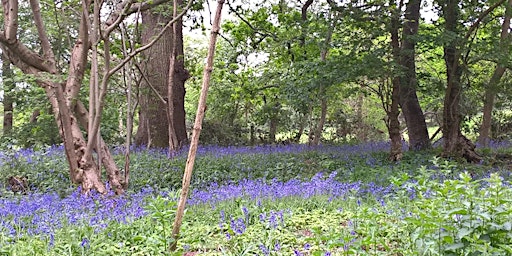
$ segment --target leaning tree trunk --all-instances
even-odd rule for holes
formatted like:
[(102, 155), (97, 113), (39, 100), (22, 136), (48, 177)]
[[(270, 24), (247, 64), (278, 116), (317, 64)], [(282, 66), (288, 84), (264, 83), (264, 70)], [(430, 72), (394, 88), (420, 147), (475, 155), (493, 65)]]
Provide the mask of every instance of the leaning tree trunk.
[[(489, 146), (490, 138), (490, 134), (492, 119), (492, 113), (494, 105), (494, 101), (497, 89), (496, 89), (506, 69), (505, 64), (503, 60), (499, 59), (495, 69), (491, 78), (487, 86), (485, 91), (483, 113), (483, 118), (482, 123), (480, 128), (480, 132), (478, 141), (480, 146), (487, 147)], [(507, 56), (510, 43), (510, 24), (512, 8), (512, 0), (509, 0), (506, 5), (505, 17), (504, 17), (501, 30), (500, 41), (500, 48), (499, 50), (502, 54), (502, 56)]]
[(170, 250), (174, 251), (176, 250), (185, 209), (189, 189), (199, 141), (199, 137), (202, 129), (202, 124), (206, 109), (206, 103), (213, 65), (216, 42), (220, 29), (220, 25), (223, 3), (224, 5), (224, 0), (217, 0), (217, 8), (211, 33), (206, 64), (203, 74), (203, 82), (198, 104), (190, 147), (183, 177), (182, 188), (174, 222), (171, 234), (173, 241), (170, 245)]
[(426, 124), (424, 115), (418, 100), (416, 90), (418, 84), (416, 75), (415, 54), (415, 47), (416, 43), (414, 37), (418, 31), (421, 0), (410, 0), (407, 4), (405, 18), (400, 55), (401, 56), (400, 63), (404, 69), (404, 73), (400, 78), (400, 105), (404, 115), (408, 131), (409, 139), (409, 148), (413, 150), (420, 150), (430, 148), (431, 145)]

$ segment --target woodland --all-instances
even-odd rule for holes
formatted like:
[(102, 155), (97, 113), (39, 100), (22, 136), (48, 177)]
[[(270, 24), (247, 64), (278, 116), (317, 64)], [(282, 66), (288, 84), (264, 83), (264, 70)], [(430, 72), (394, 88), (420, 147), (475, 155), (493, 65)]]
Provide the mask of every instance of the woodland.
[(512, 0), (273, 0), (269, 1), (119, 0), (24, 1), (3, 0), (0, 21), (2, 131), (0, 139), (0, 219), (0, 255), (512, 255), (512, 188), (511, 184), (512, 148), (511, 24)]

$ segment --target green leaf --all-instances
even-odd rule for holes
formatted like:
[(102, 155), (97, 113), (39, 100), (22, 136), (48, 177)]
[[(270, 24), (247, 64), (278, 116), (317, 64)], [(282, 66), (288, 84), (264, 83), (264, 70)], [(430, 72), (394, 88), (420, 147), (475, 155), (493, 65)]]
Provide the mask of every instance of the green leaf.
[(460, 239), (469, 235), (472, 233), (473, 233), (474, 230), (469, 228), (463, 228), (459, 229), (459, 230), (457, 234), (457, 238)]
[(462, 243), (453, 243), (455, 244), (450, 244), (445, 247), (445, 251), (454, 251), (458, 250), (462, 248), (464, 248), (464, 244)]

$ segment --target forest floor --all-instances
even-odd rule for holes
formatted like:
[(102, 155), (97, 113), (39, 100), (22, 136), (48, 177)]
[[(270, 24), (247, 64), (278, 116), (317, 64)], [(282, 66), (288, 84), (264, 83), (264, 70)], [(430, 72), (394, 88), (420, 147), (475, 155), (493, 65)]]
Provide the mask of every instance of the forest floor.
[[(126, 195), (82, 195), (79, 189), (69, 185), (66, 161), (61, 147), (52, 147), (43, 151), (23, 150), (4, 152), (0, 155), (0, 177), (4, 180), (13, 175), (27, 176), (30, 189), (26, 194), (12, 193), (7, 185), (0, 191), (0, 255), (469, 255), (474, 253), (485, 255), (512, 255), (512, 228), (511, 143), (497, 143), (489, 150), (481, 151), (485, 161), (477, 165), (439, 158), (439, 149), (423, 152), (405, 152), (402, 160), (396, 163), (387, 161), (388, 142), (354, 145), (325, 145), (313, 148), (302, 145), (245, 147), (202, 147), (198, 153), (190, 197), (176, 252), (169, 252), (170, 237), (185, 161), (186, 151), (168, 159), (164, 150), (134, 149), (131, 158), (131, 183)], [(121, 164), (123, 149), (115, 149), (114, 153)]]

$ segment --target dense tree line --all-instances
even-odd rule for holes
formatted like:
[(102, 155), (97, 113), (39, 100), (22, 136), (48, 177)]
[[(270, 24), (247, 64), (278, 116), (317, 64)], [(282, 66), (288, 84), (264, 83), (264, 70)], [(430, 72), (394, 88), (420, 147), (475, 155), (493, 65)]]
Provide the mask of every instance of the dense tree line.
[[(511, 127), (510, 96), (510, 29), (511, 1), (408, 0), (337, 1), (333, 0), (263, 1), (227, 1), (228, 19), (223, 25), (212, 76), (212, 85), (202, 137), (205, 143), (225, 144), (296, 143), (318, 144), (391, 139), (390, 159), (401, 159), (402, 139), (406, 140), (411, 150), (428, 149), (441, 138), (444, 156), (464, 158), (472, 162), (480, 161), (474, 142), (487, 147), (491, 139), (503, 139)], [(37, 1), (5, 0), (3, 4), (1, 32), (3, 101), (4, 111), (3, 144), (24, 147), (63, 143), (66, 149), (71, 180), (87, 189), (105, 190), (101, 177), (102, 165), (111, 184), (120, 194), (127, 187), (129, 178), (129, 151), (124, 170), (119, 169), (109, 152), (109, 145), (125, 143), (156, 147), (168, 147), (170, 155), (188, 143), (199, 92), (206, 48), (204, 37), (195, 32), (206, 28), (211, 3), (200, 1), (176, 1), (177, 9), (171, 1)]]

